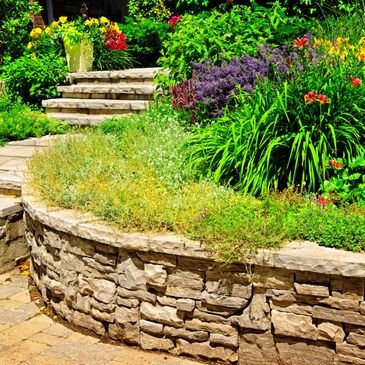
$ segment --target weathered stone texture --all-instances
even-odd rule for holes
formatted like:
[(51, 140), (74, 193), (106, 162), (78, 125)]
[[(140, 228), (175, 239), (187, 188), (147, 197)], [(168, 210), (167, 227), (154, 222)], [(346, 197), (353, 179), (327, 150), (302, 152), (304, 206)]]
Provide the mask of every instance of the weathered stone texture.
[[(187, 355), (215, 363), (222, 362), (241, 365), (365, 365), (365, 324), (364, 275), (362, 275), (362, 257), (358, 256), (354, 263), (335, 261), (331, 257), (322, 262), (310, 251), (301, 264), (292, 252), (302, 245), (296, 244), (283, 252), (273, 253), (274, 259), (268, 258), (261, 263), (257, 262), (248, 269), (242, 264), (222, 265), (214, 262), (203, 245), (167, 234), (150, 237), (139, 234), (118, 234), (109, 228), (103, 237), (103, 226), (84, 222), (80, 225), (72, 216), (66, 215), (64, 223), (60, 212), (55, 219), (55, 225), (51, 226), (52, 218), (43, 211), (35, 217), (32, 210), (26, 217), (26, 234), (32, 257), (32, 276), (43, 297), (57, 313), (68, 321), (104, 336), (149, 350), (167, 351), (179, 355)], [(0, 216), (0, 241), (4, 234)], [(42, 224), (40, 216), (45, 218), (46, 224)], [(249, 277), (246, 271), (253, 271)]]

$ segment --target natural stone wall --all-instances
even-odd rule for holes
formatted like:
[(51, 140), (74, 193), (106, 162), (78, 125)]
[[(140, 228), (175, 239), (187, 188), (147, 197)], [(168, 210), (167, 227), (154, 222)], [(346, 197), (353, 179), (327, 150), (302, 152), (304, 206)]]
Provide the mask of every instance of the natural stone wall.
[(29, 255), (29, 251), (28, 246), (25, 241), (23, 219), (22, 221), (23, 214), (23, 210), (20, 204), (15, 202), (11, 197), (0, 195), (0, 274), (10, 270), (15, 267), (18, 260)]
[(45, 300), (49, 302), (56, 312), (70, 322), (89, 329), (102, 336), (108, 335), (114, 339), (150, 350), (159, 350), (210, 360), (215, 364), (217, 360), (244, 365), (294, 365), (365, 364), (365, 307), (364, 294), (365, 256), (318, 247), (310, 243), (292, 243), (281, 251), (260, 253), (250, 265), (236, 264), (225, 266), (215, 263), (206, 248), (198, 243), (180, 239), (172, 235), (148, 237), (140, 234), (118, 234), (101, 225), (93, 223), (91, 217), (77, 217), (71, 212), (49, 211), (37, 204), (29, 197), (24, 197), (27, 240), (31, 248), (32, 275)]

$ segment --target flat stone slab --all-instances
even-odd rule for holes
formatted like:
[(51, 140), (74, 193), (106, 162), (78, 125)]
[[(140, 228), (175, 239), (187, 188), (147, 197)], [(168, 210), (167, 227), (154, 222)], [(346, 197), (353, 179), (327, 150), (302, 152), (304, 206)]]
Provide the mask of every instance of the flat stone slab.
[(21, 211), (23, 210), (19, 199), (10, 197), (11, 196), (0, 195), (0, 218), (3, 218)]
[(125, 94), (148, 95), (152, 95), (156, 90), (152, 83), (141, 83), (109, 84), (101, 84), (103, 85), (95, 84), (81, 84), (79, 83), (75, 85), (63, 86), (59, 86), (57, 89), (58, 92), (63, 93), (76, 93), (99, 94)]
[[(117, 114), (110, 115), (106, 114), (106, 115), (99, 114), (95, 115), (76, 113), (46, 113), (51, 117), (60, 120), (70, 125), (75, 125), (96, 126), (106, 119), (109, 119), (117, 115)], [(126, 115), (130, 115), (128, 114), (121, 114), (121, 116)]]

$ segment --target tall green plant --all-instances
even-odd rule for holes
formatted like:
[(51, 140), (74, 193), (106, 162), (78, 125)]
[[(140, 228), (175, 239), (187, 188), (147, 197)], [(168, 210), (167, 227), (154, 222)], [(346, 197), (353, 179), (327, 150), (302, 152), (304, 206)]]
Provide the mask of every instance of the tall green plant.
[(187, 143), (191, 165), (200, 167), (206, 173), (214, 177), (215, 181), (232, 184), (245, 193), (259, 194), (272, 189), (283, 188), (294, 184), (315, 192), (327, 176), (327, 163), (330, 158), (345, 158), (350, 161), (354, 156), (365, 154), (365, 125), (362, 120), (365, 109), (364, 89), (359, 78), (349, 78), (350, 72), (363, 72), (359, 66), (356, 70), (353, 64), (324, 58), (319, 65), (309, 64), (305, 72), (299, 71), (294, 64), (287, 81), (282, 83), (267, 82), (253, 94), (243, 93), (237, 94), (235, 107), (217, 122), (204, 129), (200, 129)]

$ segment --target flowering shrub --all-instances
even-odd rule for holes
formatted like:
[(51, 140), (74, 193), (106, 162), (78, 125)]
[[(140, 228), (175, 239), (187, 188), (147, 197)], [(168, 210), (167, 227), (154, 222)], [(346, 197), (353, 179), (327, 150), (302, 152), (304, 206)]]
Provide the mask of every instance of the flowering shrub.
[(129, 67), (133, 64), (131, 57), (127, 51), (126, 37), (120, 30), (118, 24), (110, 21), (106, 17), (96, 18), (89, 18), (87, 14), (88, 8), (84, 7), (80, 10), (81, 14), (76, 20), (69, 20), (64, 16), (59, 18), (58, 21), (53, 21), (50, 26), (43, 29), (38, 27), (32, 30), (30, 34), (32, 41), (28, 43), (28, 49), (37, 55), (52, 50), (56, 50), (61, 53), (62, 45), (62, 41), (66, 41), (72, 45), (78, 44), (83, 39), (87, 39), (93, 42), (94, 46), (94, 68), (98, 70), (107, 69), (121, 69)]
[(171, 30), (175, 30), (174, 29), (176, 25), (182, 17), (181, 15), (178, 16), (174, 15), (176, 16), (172, 16), (168, 22), (169, 25)]
[[(197, 165), (218, 182), (227, 182), (244, 192), (258, 194), (274, 189), (283, 189), (293, 184), (311, 191), (317, 191), (321, 183), (329, 177), (328, 160), (343, 158), (350, 161), (354, 158), (365, 154), (365, 125), (362, 120), (365, 110), (365, 90), (361, 81), (365, 76), (361, 58), (362, 40), (354, 46), (342, 39), (332, 41), (314, 40), (308, 35), (294, 41), (292, 45), (286, 52), (274, 54), (268, 57), (270, 65), (265, 81), (257, 84), (254, 92), (241, 91), (230, 100), (236, 103), (228, 109), (224, 117), (204, 129), (200, 129), (187, 143), (192, 164)], [(268, 54), (267, 48), (263, 53)]]

